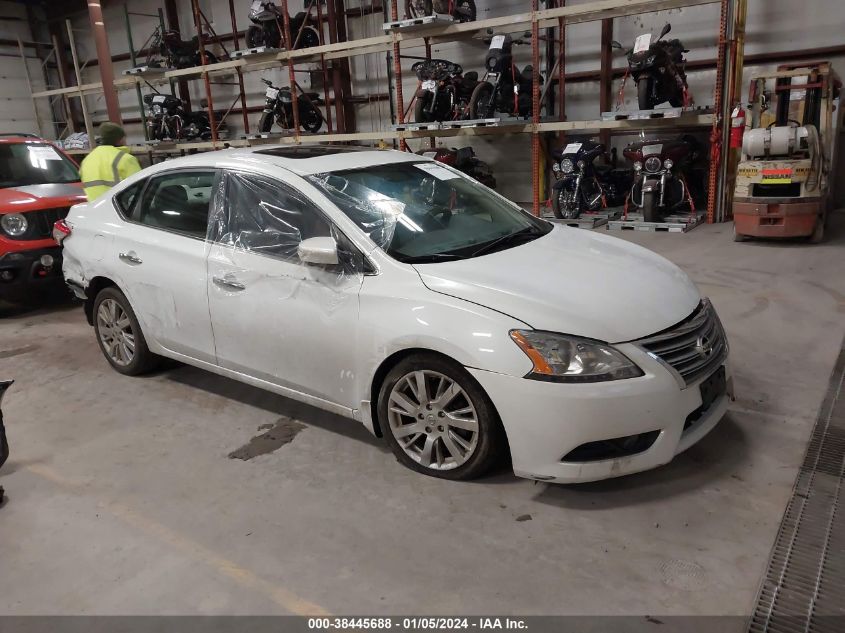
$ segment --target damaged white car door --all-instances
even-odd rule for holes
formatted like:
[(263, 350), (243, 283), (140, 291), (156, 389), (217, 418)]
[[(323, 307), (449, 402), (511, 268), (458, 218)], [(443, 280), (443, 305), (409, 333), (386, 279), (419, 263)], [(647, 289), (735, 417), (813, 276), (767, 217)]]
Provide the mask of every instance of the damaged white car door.
[(170, 170), (139, 182), (119, 194), (116, 202), (126, 222), (115, 226), (113, 247), (109, 249), (107, 257), (115, 260), (111, 267), (143, 326), (145, 335), (169, 350), (208, 362), (215, 362), (214, 344), (209, 315), (205, 285), (206, 267), (206, 236), (211, 198), (217, 176), (216, 169), (193, 169)]
[[(322, 211), (292, 186), (268, 175), (226, 170), (221, 185), (223, 194), (217, 197), (209, 223), (208, 248), (208, 299), (219, 366), (302, 393), (347, 409), (354, 409), (355, 351), (362, 256), (339, 233)], [(302, 261), (300, 245), (307, 239), (311, 245), (311, 261)], [(337, 243), (337, 263), (333, 263), (332, 250)]]

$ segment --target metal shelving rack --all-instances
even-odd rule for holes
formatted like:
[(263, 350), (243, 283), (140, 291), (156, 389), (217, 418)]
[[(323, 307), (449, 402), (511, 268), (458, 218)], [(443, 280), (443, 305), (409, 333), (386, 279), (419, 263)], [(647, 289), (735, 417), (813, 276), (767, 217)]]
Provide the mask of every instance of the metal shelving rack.
[[(401, 50), (403, 46), (425, 46), (428, 54), (432, 44), (476, 37), (490, 29), (517, 31), (531, 29), (534, 73), (531, 118), (526, 121), (504, 121), (495, 126), (429, 130), (401, 130), (387, 129), (368, 132), (333, 132), (328, 114), (329, 132), (319, 134), (299, 133), (297, 99), (293, 100), (295, 128), (288, 134), (268, 138), (219, 140), (215, 132), (211, 141), (171, 144), (167, 148), (131, 147), (132, 151), (152, 154), (210, 150), (267, 143), (376, 142), (398, 141), (404, 150), (407, 139), (512, 134), (530, 134), (533, 178), (533, 212), (539, 215), (542, 194), (540, 182), (542, 135), (576, 133), (610, 134), (669, 128), (686, 129), (710, 127), (712, 144), (707, 219), (710, 223), (723, 217), (717, 186), (721, 167), (725, 115), (724, 90), (717, 80), (713, 114), (689, 113), (669, 119), (566, 121), (565, 106), (564, 40), (566, 26), (598, 21), (605, 25), (614, 18), (669, 9), (715, 4), (721, 5), (718, 41), (717, 75), (723, 83), (727, 73), (726, 62), (732, 44), (728, 38), (732, 5), (738, 0), (601, 0), (569, 7), (564, 0), (548, 0), (549, 8), (539, 9), (539, 0), (531, 0), (531, 11), (464, 23), (438, 24), (406, 31), (400, 28), (377, 36), (325, 43), (309, 48), (277, 51), (179, 70), (169, 70), (151, 77), (127, 76), (114, 78), (115, 89), (136, 89), (140, 81), (152, 84), (191, 79), (202, 79), (205, 83), (210, 118), (214, 116), (210, 77), (238, 76), (245, 126), (248, 130), (242, 73), (287, 66), (292, 91), (297, 89), (295, 64), (316, 63), (322, 67), (326, 110), (330, 110), (327, 61), (381, 52), (392, 52), (393, 65), (391, 85), (398, 122), (403, 123), (404, 109), (402, 86)], [(540, 65), (541, 29), (557, 30), (558, 62), (549, 72), (558, 74), (558, 120), (541, 120)], [(102, 83), (93, 82), (32, 93), (32, 98), (77, 97), (102, 92)], [(291, 42), (288, 0), (279, 0), (284, 13), (284, 41)], [(608, 59), (601, 62), (603, 90), (607, 90), (612, 77)], [(381, 8), (393, 21), (399, 18), (398, 0), (389, 0), (390, 4)], [(308, 11), (316, 10), (322, 40), (324, 28), (320, 0), (311, 0)], [(191, 0), (198, 36), (202, 30), (197, 0)], [(233, 35), (237, 38), (237, 26), (230, 0)], [(741, 58), (733, 56), (734, 64), (741, 64)]]

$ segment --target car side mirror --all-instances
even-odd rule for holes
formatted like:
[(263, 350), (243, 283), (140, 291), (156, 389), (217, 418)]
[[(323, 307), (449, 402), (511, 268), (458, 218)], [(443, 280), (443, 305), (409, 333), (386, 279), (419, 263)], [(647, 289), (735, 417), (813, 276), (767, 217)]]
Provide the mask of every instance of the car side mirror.
[(615, 49), (619, 49), (621, 50), (623, 48), (620, 42), (613, 40), (611, 43), (611, 48)]
[(670, 23), (666, 23), (662, 30), (658, 39), (661, 39), (671, 31), (671, 25)]
[(300, 242), (297, 248), (298, 257), (302, 263), (312, 265), (336, 265), (339, 263), (337, 245), (333, 237), (327, 236), (322, 237), (315, 237), (306, 239)]

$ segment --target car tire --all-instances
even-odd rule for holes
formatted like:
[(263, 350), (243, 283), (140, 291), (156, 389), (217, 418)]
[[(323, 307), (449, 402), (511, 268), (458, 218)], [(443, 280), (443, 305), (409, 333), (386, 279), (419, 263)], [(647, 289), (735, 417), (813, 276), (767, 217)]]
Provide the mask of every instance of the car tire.
[(94, 328), (97, 341), (103, 354), (112, 367), (121, 374), (133, 376), (145, 373), (155, 368), (161, 359), (150, 351), (136, 316), (129, 302), (123, 293), (115, 287), (107, 287), (99, 292), (94, 302), (93, 311)]
[[(501, 458), (507, 446), (506, 437), (492, 402), (476, 380), (460, 364), (433, 353), (418, 353), (403, 359), (387, 374), (379, 391), (378, 416), (383, 436), (399, 462), (411, 469), (430, 476), (454, 480), (476, 479), (489, 471)], [(424, 396), (420, 397), (420, 378), (425, 386)]]

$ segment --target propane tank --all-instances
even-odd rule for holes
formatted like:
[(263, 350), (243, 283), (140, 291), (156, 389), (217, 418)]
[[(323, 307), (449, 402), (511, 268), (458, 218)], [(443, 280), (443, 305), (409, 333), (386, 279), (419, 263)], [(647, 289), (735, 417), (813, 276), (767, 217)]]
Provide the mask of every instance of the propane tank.
[(813, 148), (810, 140), (815, 133), (814, 126), (793, 127), (789, 126), (776, 126), (776, 127), (752, 129), (745, 134), (742, 143), (742, 150), (745, 155), (752, 159), (758, 158), (789, 157), (796, 153), (812, 153)]

